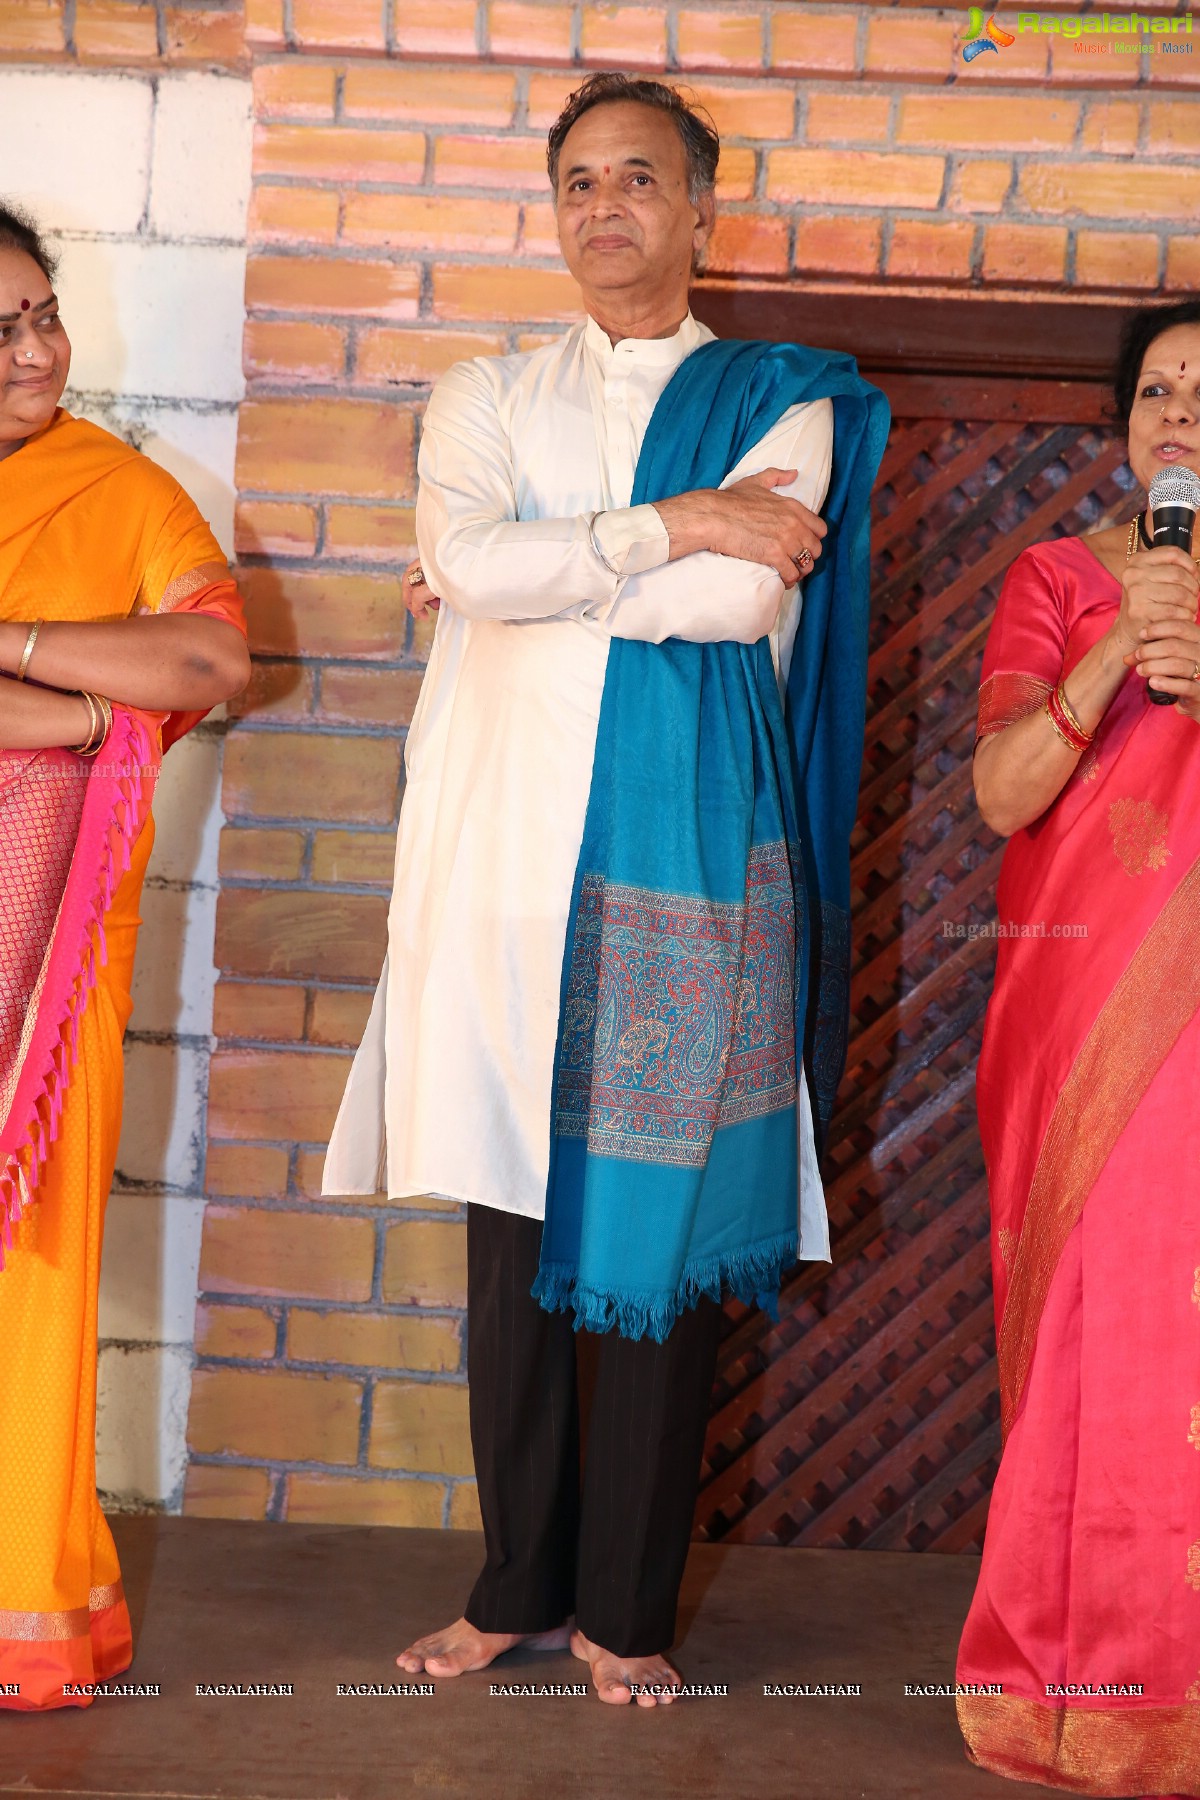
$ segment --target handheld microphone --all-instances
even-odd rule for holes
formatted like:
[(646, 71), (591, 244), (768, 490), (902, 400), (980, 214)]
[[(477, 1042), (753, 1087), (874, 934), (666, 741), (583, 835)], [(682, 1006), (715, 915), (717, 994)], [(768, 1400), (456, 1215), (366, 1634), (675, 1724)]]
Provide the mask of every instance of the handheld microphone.
[[(1162, 470), (1153, 478), (1149, 491), (1153, 547), (1176, 546), (1191, 554), (1196, 513), (1200, 508), (1200, 475), (1185, 466), (1173, 466)], [(1174, 705), (1176, 698), (1173, 694), (1149, 689), (1150, 700), (1157, 705)]]

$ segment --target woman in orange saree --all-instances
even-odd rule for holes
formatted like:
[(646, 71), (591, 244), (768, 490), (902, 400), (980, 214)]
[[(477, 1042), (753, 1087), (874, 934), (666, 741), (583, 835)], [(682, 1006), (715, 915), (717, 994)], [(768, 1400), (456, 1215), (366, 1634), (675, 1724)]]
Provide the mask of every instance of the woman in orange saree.
[[(1150, 520), (1141, 513), (1125, 525), (1032, 547), (1009, 570), (985, 656), (975, 782), (984, 819), (1010, 837), (999, 884), (1000, 950), (978, 1074), (978, 1108), (989, 1181), (1004, 1446), (977, 1587), (958, 1654), (959, 1720), (973, 1761), (1006, 1776), (1093, 1795), (1200, 1795), (1200, 1112), (1200, 637), (1197, 572), (1182, 549), (1145, 547)], [(1134, 474), (1144, 488), (1164, 466), (1200, 467), (1200, 303), (1136, 312), (1127, 323), (1116, 387)]]
[(31, 1710), (90, 1702), (94, 1685), (128, 1668), (133, 1646), (116, 1553), (95, 1488), (97, 1302), (104, 1209), (115, 1162), (122, 1107), (122, 1037), (128, 1017), (140, 888), (153, 836), (150, 802), (162, 752), (218, 701), (240, 690), (248, 672), (239, 600), (218, 546), (190, 500), (167, 474), (121, 442), (58, 408), (69, 366), (69, 347), (52, 290), (53, 263), (29, 221), (0, 206), (0, 1348), (0, 1706)]

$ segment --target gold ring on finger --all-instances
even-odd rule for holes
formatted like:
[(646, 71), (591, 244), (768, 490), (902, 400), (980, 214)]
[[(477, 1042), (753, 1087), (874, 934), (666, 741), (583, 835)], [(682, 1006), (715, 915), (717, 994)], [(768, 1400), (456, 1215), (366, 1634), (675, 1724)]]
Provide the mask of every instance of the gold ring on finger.
[(1191, 678), (1194, 682), (1200, 682), (1200, 661), (1193, 663), (1193, 670)]
[(807, 569), (812, 563), (813, 559), (810, 551), (806, 547), (800, 551), (796, 560), (798, 565), (801, 569)]
[(419, 565), (410, 571), (407, 576), (407, 584), (413, 587), (425, 584), (426, 578), (424, 573)]

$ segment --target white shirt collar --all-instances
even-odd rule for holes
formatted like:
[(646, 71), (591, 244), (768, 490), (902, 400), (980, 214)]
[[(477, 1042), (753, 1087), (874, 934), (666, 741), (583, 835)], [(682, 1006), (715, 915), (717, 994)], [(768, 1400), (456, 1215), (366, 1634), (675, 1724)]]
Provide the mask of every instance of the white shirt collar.
[(668, 337), (621, 339), (616, 346), (612, 345), (607, 334), (589, 314), (586, 319), (584, 330), (584, 344), (607, 366), (617, 360), (644, 366), (676, 366), (703, 341), (702, 329), (689, 311), (675, 333)]

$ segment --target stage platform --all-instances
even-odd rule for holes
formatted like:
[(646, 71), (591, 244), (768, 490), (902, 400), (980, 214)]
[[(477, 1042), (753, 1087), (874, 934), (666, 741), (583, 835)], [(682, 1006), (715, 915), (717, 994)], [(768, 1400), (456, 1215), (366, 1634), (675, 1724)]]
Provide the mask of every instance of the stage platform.
[[(538, 1800), (573, 1792), (588, 1800), (952, 1800), (1016, 1800), (1052, 1790), (1002, 1781), (972, 1769), (964, 1760), (951, 1698), (906, 1696), (905, 1685), (952, 1683), (956, 1642), (978, 1567), (973, 1557), (695, 1547), (689, 1564), (677, 1661), (687, 1683), (728, 1687), (728, 1695), (690, 1698), (662, 1711), (601, 1706), (594, 1698), (493, 1696), (490, 1684), (570, 1684), (586, 1681), (586, 1668), (568, 1655), (512, 1654), (484, 1674), (436, 1683), (433, 1696), (339, 1697), (337, 1686), (403, 1681), (391, 1658), (408, 1640), (456, 1616), (480, 1561), (481, 1539), (469, 1534), (152, 1518), (114, 1520), (139, 1648), (127, 1681), (161, 1686), (160, 1697), (97, 1699), (91, 1708), (36, 1715), (0, 1712), (0, 1793), (60, 1800), (90, 1796), (170, 1796), (177, 1800)], [(859, 1697), (766, 1697), (764, 1685), (858, 1684)], [(197, 1685), (289, 1684), (291, 1696), (196, 1695)]]

